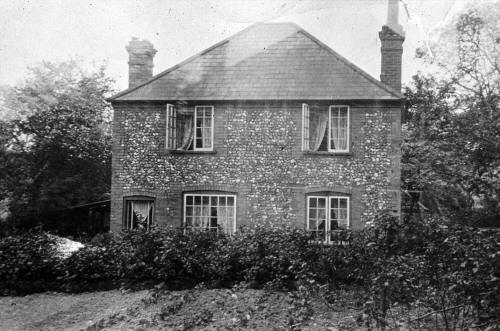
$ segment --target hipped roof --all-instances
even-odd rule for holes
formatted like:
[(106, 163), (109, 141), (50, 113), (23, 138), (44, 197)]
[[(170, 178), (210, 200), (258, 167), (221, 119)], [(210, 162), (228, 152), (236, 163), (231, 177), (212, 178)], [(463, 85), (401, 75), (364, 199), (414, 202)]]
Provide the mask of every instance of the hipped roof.
[(366, 100), (370, 99), (393, 100), (401, 99), (401, 94), (372, 77), (294, 23), (257, 23), (169, 69), (160, 73), (144, 83), (121, 92), (110, 98), (111, 101), (156, 100), (343, 100)]

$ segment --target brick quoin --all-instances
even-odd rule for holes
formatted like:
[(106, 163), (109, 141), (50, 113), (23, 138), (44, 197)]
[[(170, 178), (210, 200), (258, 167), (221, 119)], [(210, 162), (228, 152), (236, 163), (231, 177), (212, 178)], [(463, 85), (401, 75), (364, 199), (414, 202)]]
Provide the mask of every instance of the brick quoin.
[[(113, 119), (111, 209), (111, 231), (122, 230), (124, 201), (126, 197), (145, 196), (155, 199), (154, 222), (163, 226), (182, 227), (184, 194), (200, 192), (219, 192), (237, 195), (237, 227), (258, 224), (283, 224), (306, 228), (306, 201), (309, 195), (331, 193), (350, 197), (350, 227), (355, 230), (365, 228), (376, 213), (387, 211), (400, 215), (401, 105), (401, 59), (404, 36), (397, 23), (397, 1), (390, 0), (388, 22), (379, 34), (382, 44), (381, 82), (372, 78), (296, 25), (291, 23), (257, 24), (151, 79), (153, 55), (156, 51), (149, 42), (133, 39), (128, 48), (130, 59), (129, 66), (130, 88), (110, 98), (114, 110)], [(330, 105), (349, 105), (349, 152), (343, 154), (302, 152), (302, 103), (327, 111)], [(198, 105), (214, 106), (214, 150), (209, 152), (174, 152), (166, 149), (166, 104), (174, 104), (192, 110)], [(248, 53), (262, 39), (269, 43)]]

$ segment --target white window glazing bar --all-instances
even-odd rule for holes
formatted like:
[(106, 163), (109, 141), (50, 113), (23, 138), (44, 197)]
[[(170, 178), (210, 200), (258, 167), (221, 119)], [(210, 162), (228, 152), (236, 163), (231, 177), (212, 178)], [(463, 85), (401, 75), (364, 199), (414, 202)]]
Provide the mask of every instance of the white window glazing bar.
[(310, 114), (309, 105), (307, 104), (302, 104), (302, 151), (306, 151), (309, 150), (310, 140)]
[[(329, 108), (328, 138), (328, 151), (334, 153), (344, 152), (348, 152), (350, 147), (350, 107), (347, 105), (331, 105)], [(338, 146), (333, 146), (336, 148), (332, 148), (331, 142), (334, 138), (332, 134), (333, 131), (331, 127), (334, 124), (332, 120), (332, 114), (335, 110), (335, 114), (334, 118), (336, 120), (337, 136), (336, 138), (338, 142), (340, 139), (341, 132), (345, 132), (345, 135), (341, 138), (346, 140), (346, 147), (342, 149), (338, 149)], [(340, 126), (342, 115), (342, 110), (345, 110), (345, 128), (342, 129)]]
[[(214, 137), (214, 106), (199, 105), (201, 106), (195, 106), (195, 122), (194, 129), (195, 127), (194, 140), (194, 150), (207, 151), (213, 151)], [(210, 129), (210, 146), (203, 146), (204, 140), (203, 138), (205, 134), (205, 128)], [(210, 118), (210, 127), (206, 127), (206, 109), (210, 109), (211, 113)], [(201, 118), (201, 127), (198, 126), (198, 118)], [(201, 137), (198, 136), (198, 129), (201, 129)], [(201, 144), (202, 146), (198, 146), (198, 139), (201, 139)], [(200, 112), (203, 114), (199, 117)]]
[[(218, 227), (219, 225), (219, 221), (223, 221), (228, 222), (230, 215), (228, 211), (232, 208), (232, 233), (236, 232), (236, 215), (237, 199), (236, 195), (229, 195), (207, 194), (184, 194), (183, 221), (184, 229), (188, 229), (187, 222), (187, 199), (191, 197), (192, 205), (189, 206), (192, 208), (191, 223), (190, 228), (195, 229), (211, 229), (211, 218), (212, 220), (211, 212), (211, 208), (214, 207), (218, 208), (218, 210), (224, 208), (224, 215), (225, 219), (223, 220), (218, 217), (222, 215), (217, 214)], [(204, 216), (203, 212), (203, 207), (208, 207), (209, 214)], [(213, 196), (217, 198), (217, 205), (213, 207), (212, 200)], [(196, 217), (200, 217), (200, 224), (196, 226), (194, 220)], [(208, 205), (205, 206), (203, 203), (203, 198), (208, 197)], [(195, 215), (196, 206), (200, 208), (200, 215)], [(209, 219), (207, 224), (202, 223), (205, 216)], [(224, 206), (221, 206), (221, 198), (225, 198), (225, 202)], [(199, 205), (194, 201), (198, 196), (200, 200)], [(233, 202), (232, 206), (229, 205), (229, 198), (232, 198)]]
[[(341, 196), (308, 196), (307, 201), (307, 210), (306, 217), (307, 221), (306, 228), (309, 231), (314, 231), (316, 239), (319, 231), (319, 199), (325, 199), (325, 206), (326, 210), (325, 221), (325, 236), (322, 241), (327, 244), (332, 243), (331, 238), (332, 229), (331, 226), (331, 212), (332, 200), (337, 200), (337, 207), (335, 211), (336, 213), (337, 220), (339, 220), (340, 201), (342, 200), (346, 202), (346, 219), (347, 223), (346, 228), (350, 228), (350, 201), (349, 197)], [(316, 200), (316, 219), (315, 217), (316, 224), (316, 228), (311, 230), (310, 226), (310, 222), (311, 218), (310, 214), (311, 208), (311, 202), (312, 198)]]

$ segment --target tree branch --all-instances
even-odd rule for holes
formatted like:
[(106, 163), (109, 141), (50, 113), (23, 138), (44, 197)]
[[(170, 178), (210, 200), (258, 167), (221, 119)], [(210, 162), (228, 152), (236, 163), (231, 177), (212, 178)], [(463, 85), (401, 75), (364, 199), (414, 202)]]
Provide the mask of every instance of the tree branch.
[(409, 321), (411, 322), (415, 321), (420, 320), (431, 315), (444, 312), (462, 307), (463, 307), (466, 305), (464, 304), (460, 305), (459, 305), (447, 308), (441, 310), (433, 311), (429, 313), (423, 315)]

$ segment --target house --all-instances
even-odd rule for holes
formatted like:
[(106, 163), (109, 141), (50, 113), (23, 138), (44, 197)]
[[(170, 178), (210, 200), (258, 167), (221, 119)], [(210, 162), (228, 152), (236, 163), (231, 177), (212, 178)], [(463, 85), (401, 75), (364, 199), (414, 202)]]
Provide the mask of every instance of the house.
[(380, 210), (400, 214), (400, 172), (401, 60), (404, 35), (397, 23), (397, 1), (389, 0), (388, 22), (380, 32), (382, 59), (380, 82), (372, 77), (294, 23), (258, 23), (167, 70), (152, 77), (153, 58), (156, 52), (149, 41), (133, 39), (127, 47), (129, 54), (129, 88), (110, 99), (114, 110), (112, 175), (111, 230), (148, 226), (152, 223), (190, 229), (213, 229), (232, 233), (242, 226), (258, 223), (290, 224), (307, 229), (320, 240), (329, 241), (328, 232), (344, 227), (361, 230)]

